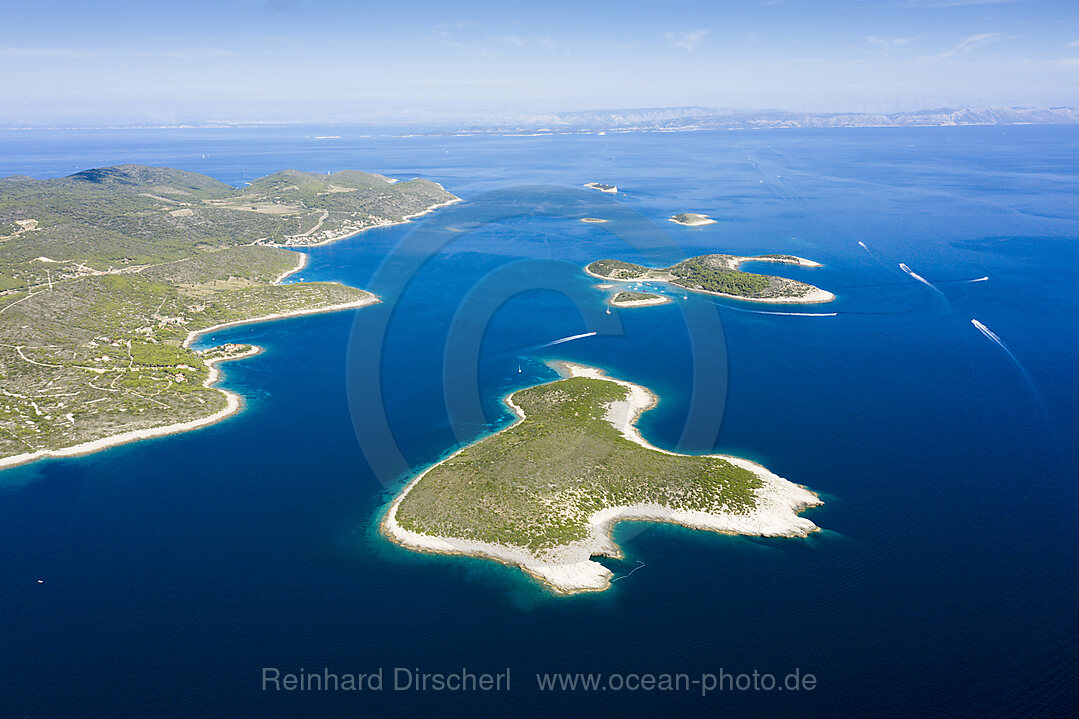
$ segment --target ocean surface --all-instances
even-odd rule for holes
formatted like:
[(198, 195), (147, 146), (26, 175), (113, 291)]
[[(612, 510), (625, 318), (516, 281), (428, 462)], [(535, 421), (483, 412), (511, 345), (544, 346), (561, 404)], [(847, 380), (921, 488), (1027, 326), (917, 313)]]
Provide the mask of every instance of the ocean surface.
[[(396, 137), (342, 128), (0, 132), (0, 175), (56, 176), (129, 161), (198, 171), (237, 185), (284, 168), (323, 172), (349, 168), (436, 180), (466, 201), (416, 220), (310, 250), (302, 279), (337, 280), (377, 292), (383, 304), (355, 311), (231, 328), (203, 338), (202, 345), (239, 340), (266, 348), (258, 357), (225, 365), (225, 385), (245, 396), (243, 413), (207, 429), (0, 472), (0, 717), (171, 717), (664, 716), (1074, 716), (1079, 710), (1079, 471), (1079, 128), (1030, 126), (505, 137)], [(620, 579), (604, 594), (555, 598), (518, 570), (477, 559), (424, 556), (390, 545), (376, 531), (380, 514), (409, 475), (509, 421), (504, 394), (555, 377), (546, 360), (583, 362), (654, 389), (662, 401), (639, 422), (644, 436), (665, 449), (742, 455), (820, 493), (826, 504), (807, 513), (824, 531), (804, 540), (729, 537), (635, 522), (616, 528), (627, 559), (608, 563)], [(824, 267), (746, 266), (815, 283), (838, 296), (828, 305), (767, 306), (674, 292), (670, 305), (606, 312), (605, 295), (580, 267), (604, 256), (662, 264), (717, 250), (735, 254), (790, 253), (822, 262)], [(781, 691), (539, 691), (536, 673), (733, 674), (814, 675), (813, 690)], [(511, 673), (510, 692), (393, 691), (394, 668)], [(263, 667), (289, 672), (386, 673), (382, 692), (262, 691)], [(687, 229), (664, 220), (683, 210), (708, 213), (717, 224)], [(617, 196), (585, 189), (590, 180), (618, 185)]]

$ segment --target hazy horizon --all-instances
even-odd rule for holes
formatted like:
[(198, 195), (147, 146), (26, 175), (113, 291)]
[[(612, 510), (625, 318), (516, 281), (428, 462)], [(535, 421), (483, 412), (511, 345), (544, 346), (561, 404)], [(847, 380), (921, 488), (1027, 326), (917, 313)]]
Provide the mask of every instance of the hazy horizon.
[(7, 33), (0, 43), (0, 120), (9, 125), (234, 122), (384, 123), (447, 122), (505, 116), (630, 108), (702, 107), (803, 112), (896, 112), (948, 107), (1079, 105), (1079, 7), (1059, 0), (840, 0), (828, 3), (767, 0), (716, 3), (643, 0), (635, 2), (547, 3), (542, 7), (506, 7), (493, 2), (435, 3), (424, 0), (403, 6), (285, 0), (246, 0), (224, 4), (192, 2), (182, 10), (124, 0), (99, 7), (54, 0), (0, 10)]

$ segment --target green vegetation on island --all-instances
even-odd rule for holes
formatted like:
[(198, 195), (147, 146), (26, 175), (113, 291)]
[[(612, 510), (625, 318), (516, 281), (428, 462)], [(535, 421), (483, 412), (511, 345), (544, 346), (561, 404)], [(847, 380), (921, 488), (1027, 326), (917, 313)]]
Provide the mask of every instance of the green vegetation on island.
[(605, 279), (628, 280), (642, 278), (649, 272), (648, 268), (631, 263), (618, 260), (606, 259), (593, 262), (586, 268), (589, 273)]
[(302, 266), (303, 256), (282, 247), (328, 241), (374, 225), (397, 221), (457, 199), (428, 181), (392, 182), (381, 176), (352, 171), (323, 176), (286, 170), (238, 189), (202, 175), (170, 169), (127, 165), (82, 172), (49, 181), (15, 176), (0, 180), (0, 251), (0, 466), (19, 456), (63, 449), (127, 432), (151, 430), (210, 416), (226, 407), (227, 395), (207, 386), (213, 362), (248, 354), (250, 347), (236, 346), (197, 352), (186, 347), (191, 335), (218, 325), (353, 306), (375, 301), (370, 293), (332, 282), (275, 283)]
[(622, 291), (615, 294), (610, 301), (610, 304), (614, 306), (631, 306), (661, 304), (670, 301), (668, 298), (658, 294), (627, 291)]
[(613, 381), (588, 377), (573, 377), (515, 392), (510, 399), (525, 415), (520, 422), (467, 448), (429, 470), (411, 488), (396, 509), (396, 522), (407, 531), (521, 547), (537, 553), (588, 538), (590, 517), (601, 509), (641, 504), (660, 505), (675, 510), (744, 514), (754, 508), (761, 479), (753, 472), (715, 456), (673, 455), (642, 446), (625, 438), (605, 416), (611, 403), (627, 400), (628, 387)]
[(623, 261), (608, 259), (595, 261), (585, 268), (588, 273), (599, 278), (618, 281), (665, 281), (692, 291), (711, 293), (749, 301), (789, 303), (825, 302), (834, 299), (834, 295), (811, 285), (787, 278), (745, 272), (740, 269), (741, 264), (748, 261), (770, 262), (811, 267), (820, 265), (791, 255), (765, 255), (750, 257), (720, 254), (711, 254), (691, 258), (666, 268), (654, 269)]

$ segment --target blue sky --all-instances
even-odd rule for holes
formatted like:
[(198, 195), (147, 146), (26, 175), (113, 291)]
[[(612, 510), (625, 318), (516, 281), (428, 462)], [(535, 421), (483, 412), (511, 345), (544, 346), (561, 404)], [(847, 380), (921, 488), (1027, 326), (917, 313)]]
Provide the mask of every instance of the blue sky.
[(129, 0), (78, 2), (0, 0), (0, 120), (33, 123), (72, 119), (108, 121), (265, 120), (349, 121), (432, 120), (577, 110), (695, 105), (740, 109), (886, 111), (970, 105), (1079, 105), (1079, 0), (715, 0), (711, 2), (668, 0), (548, 0), (544, 2), (268, 0), (168, 3)]

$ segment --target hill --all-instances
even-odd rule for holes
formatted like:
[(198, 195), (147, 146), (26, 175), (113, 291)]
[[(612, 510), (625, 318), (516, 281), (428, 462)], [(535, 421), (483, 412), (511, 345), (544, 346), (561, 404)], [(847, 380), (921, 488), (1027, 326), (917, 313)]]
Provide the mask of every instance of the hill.
[(304, 257), (286, 248), (330, 241), (368, 227), (405, 221), (408, 217), (458, 199), (426, 179), (398, 183), (382, 176), (348, 171), (325, 176), (286, 170), (238, 189), (203, 175), (167, 168), (120, 165), (47, 180), (16, 176), (0, 179), (0, 457), (0, 467), (46, 454), (102, 445), (121, 435), (158, 433), (236, 410), (236, 397), (213, 387), (215, 362), (250, 354), (255, 348), (235, 346), (196, 352), (187, 347), (196, 333), (224, 324), (361, 306), (378, 300), (367, 292), (335, 283), (276, 283), (303, 265)]

